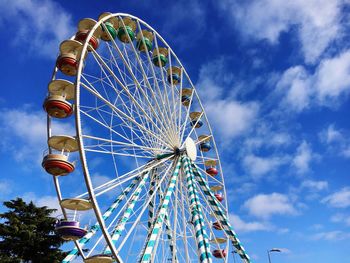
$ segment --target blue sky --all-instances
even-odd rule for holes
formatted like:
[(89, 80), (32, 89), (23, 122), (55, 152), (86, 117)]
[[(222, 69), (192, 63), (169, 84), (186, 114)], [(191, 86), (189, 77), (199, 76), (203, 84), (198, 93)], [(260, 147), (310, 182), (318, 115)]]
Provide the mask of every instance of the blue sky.
[[(6, 0), (0, 2), (0, 55), (1, 59), (0, 130), (0, 197), (1, 201), (18, 196), (33, 200), (40, 205), (57, 206), (52, 180), (40, 167), (42, 152), (45, 148), (46, 134), (46, 121), (42, 106), (57, 54), (59, 43), (74, 34), (79, 20), (85, 17), (97, 18), (104, 11), (129, 13), (139, 17), (156, 29), (167, 41), (185, 66), (203, 101), (217, 140), (225, 174), (226, 188), (229, 194), (230, 219), (248, 253), (255, 262), (267, 262), (266, 250), (275, 247), (283, 248), (283, 253), (273, 253), (273, 262), (350, 262), (347, 251), (350, 238), (350, 125), (347, 115), (350, 109), (349, 93), (350, 89), (349, 0), (337, 0), (280, 1), (272, 0), (236, 1), (232, 0), (210, 1), (141, 1), (70, 1)], [(63, 125), (62, 129), (66, 131), (72, 127)]]

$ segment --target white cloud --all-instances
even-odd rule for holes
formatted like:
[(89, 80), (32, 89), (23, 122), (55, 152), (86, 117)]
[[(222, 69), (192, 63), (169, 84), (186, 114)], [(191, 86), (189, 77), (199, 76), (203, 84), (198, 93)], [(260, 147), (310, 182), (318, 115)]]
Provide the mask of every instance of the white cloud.
[(308, 0), (310, 1), (297, 0), (293, 1), (259, 0), (240, 2), (240, 4), (233, 0), (220, 1), (222, 9), (229, 14), (228, 17), (234, 20), (237, 27), (245, 37), (246, 36), (257, 39), (265, 39), (274, 44), (278, 43), (281, 33), (286, 32), (294, 28), (298, 34), (299, 40), (301, 43), (301, 49), (307, 63), (314, 63), (326, 49), (332, 41), (336, 39), (341, 29), (340, 18), (342, 0), (336, 0), (332, 1), (324, 0)]
[(293, 215), (297, 214), (297, 212), (293, 205), (287, 196), (283, 194), (277, 193), (273, 193), (271, 194), (260, 194), (253, 197), (249, 199), (244, 203), (243, 207), (248, 210), (251, 215), (262, 218), (268, 218), (275, 214), (286, 215)]
[(327, 232), (322, 232), (312, 235), (311, 238), (313, 240), (318, 240), (335, 241), (339, 241), (343, 240), (348, 239), (350, 238), (350, 233), (348, 233), (341, 231), (331, 231)]
[(246, 170), (255, 178), (259, 178), (263, 175), (267, 173), (275, 171), (277, 168), (286, 162), (286, 158), (276, 157), (261, 157), (251, 154), (246, 156), (245, 156), (243, 160), (243, 164)]
[(336, 128), (334, 124), (330, 124), (327, 128), (323, 130), (319, 133), (320, 141), (326, 144), (326, 145), (331, 152), (333, 154), (341, 156), (345, 158), (350, 158), (350, 140), (347, 138), (349, 137), (345, 132), (340, 130)]
[(14, 44), (21, 48), (22, 54), (30, 55), (31, 54), (40, 55), (51, 58), (57, 55), (59, 43), (74, 33), (75, 28), (72, 24), (72, 20), (71, 15), (62, 8), (60, 4), (50, 0), (18, 0), (14, 1), (8, 0), (0, 1), (0, 27), (5, 27), (13, 33)]
[(320, 137), (322, 141), (327, 143), (328, 144), (332, 143), (337, 142), (343, 141), (344, 139), (340, 131), (336, 129), (334, 124), (330, 124), (326, 129), (320, 132)]
[(341, 190), (330, 195), (329, 195), (323, 199), (322, 198), (322, 203), (325, 203), (329, 205), (330, 206), (337, 208), (346, 208), (350, 206), (350, 189), (349, 187), (345, 187), (341, 189)]
[(350, 51), (347, 51), (337, 56), (329, 59), (323, 59), (317, 69), (315, 76), (315, 82), (314, 84), (317, 92), (317, 96), (320, 101), (324, 103), (335, 98), (336, 98), (345, 93), (349, 94), (350, 74)]
[(227, 86), (234, 86), (234, 81), (233, 74), (226, 69), (227, 60), (222, 58), (211, 61), (201, 67), (198, 80), (196, 86), (203, 99), (205, 98), (204, 102), (205, 109), (212, 127), (214, 129), (215, 133), (221, 136), (221, 140), (226, 142), (229, 141), (235, 137), (246, 133), (254, 125), (259, 113), (259, 104), (255, 102), (241, 102), (237, 100), (230, 94), (225, 94), (227, 91)]
[(312, 92), (310, 82), (310, 76), (302, 66), (296, 66), (288, 69), (284, 72), (281, 78), (278, 82), (276, 86), (278, 90), (279, 90), (285, 94), (282, 104), (288, 109), (292, 109), (297, 112), (301, 111), (308, 107), (310, 103), (310, 97)]
[(312, 191), (320, 191), (328, 189), (328, 182), (326, 181), (320, 181), (306, 180), (302, 182), (300, 187), (303, 189), (304, 188), (306, 188)]
[(299, 174), (303, 174), (309, 171), (310, 168), (309, 168), (311, 160), (313, 159), (313, 154), (311, 149), (308, 143), (304, 141), (299, 145), (295, 156), (293, 159), (292, 164), (296, 169), (296, 173)]
[[(47, 142), (46, 126), (47, 128), (46, 116), (44, 111), (34, 111), (30, 108), (24, 108), (22, 109), (2, 109), (2, 115), (0, 116), (0, 120), (3, 125), (0, 129), (0, 135), (2, 139), (3, 148), (12, 153), (14, 158), (18, 161), (28, 163), (35, 161), (35, 165), (42, 160), (42, 153), (47, 147), (46, 140)], [(68, 123), (58, 123), (53, 126), (53, 134), (58, 134), (75, 135), (75, 129)]]
[(258, 105), (255, 103), (244, 103), (232, 100), (219, 100), (214, 103), (206, 103), (205, 108), (211, 122), (211, 126), (217, 131), (222, 138), (223, 141), (231, 140), (235, 137), (243, 134), (251, 128), (255, 121), (257, 117), (258, 111)]
[(240, 233), (245, 232), (265, 231), (267, 231), (271, 230), (272, 226), (267, 223), (255, 221), (251, 222), (247, 222), (243, 220), (238, 216), (233, 214), (229, 214), (229, 220), (232, 226), (235, 230), (236, 231)]
[(313, 105), (319, 105), (323, 106), (334, 107), (350, 93), (350, 50), (347, 50), (334, 57), (323, 59), (317, 67), (313, 74), (309, 72), (302, 66), (295, 66), (286, 70), (282, 75), (276, 86), (276, 90), (284, 97), (281, 102), (281, 105), (288, 110), (292, 110), (299, 112)]
[(350, 226), (350, 216), (348, 215), (343, 214), (339, 213), (338, 213), (334, 215), (333, 215), (330, 220), (335, 223), (344, 223), (348, 226)]

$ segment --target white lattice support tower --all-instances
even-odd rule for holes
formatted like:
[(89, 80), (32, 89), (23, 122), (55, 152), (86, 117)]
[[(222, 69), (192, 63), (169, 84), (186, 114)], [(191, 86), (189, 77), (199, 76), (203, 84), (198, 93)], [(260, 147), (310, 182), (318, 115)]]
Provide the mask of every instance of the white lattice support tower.
[(198, 254), (200, 262), (204, 263), (208, 263), (212, 262), (212, 255), (210, 250), (210, 246), (207, 234), (205, 228), (201, 205), (198, 197), (198, 193), (196, 187), (193, 174), (191, 171), (191, 166), (186, 156), (182, 157), (182, 161), (186, 176), (187, 186), (190, 203), (190, 207), (192, 216), (192, 223), (195, 229), (195, 233), (197, 242)]
[[(233, 246), (235, 247), (237, 252), (245, 263), (251, 263), (249, 256), (246, 253), (244, 248), (241, 244), (235, 232), (228, 221), (226, 214), (222, 210), (218, 201), (215, 197), (213, 193), (203, 177), (196, 167), (193, 162), (191, 165), (193, 172), (197, 179), (197, 181), (205, 195), (208, 197), (208, 201), (212, 209), (213, 209), (215, 218), (219, 221), (228, 238), (232, 241)], [(192, 162), (188, 157), (187, 160), (188, 162)]]
[(141, 257), (140, 262), (145, 263), (151, 262), (152, 256), (154, 249), (156, 241), (159, 237), (163, 223), (165, 219), (172, 194), (173, 194), (174, 190), (178, 178), (180, 167), (181, 169), (181, 161), (179, 158), (178, 160), (173, 173), (169, 181), (169, 182), (163, 201), (162, 201), (156, 216), (156, 221), (152, 229), (150, 229), (151, 234), (148, 237), (146, 241), (146, 245)]
[[(128, 205), (127, 206), (121, 219), (118, 223), (113, 232), (112, 237), (112, 241), (114, 245), (115, 245), (121, 235), (122, 232), (125, 228), (125, 226), (134, 210), (135, 204), (136, 204), (138, 200), (143, 187), (148, 179), (149, 178), (150, 172), (146, 172), (148, 173), (145, 173), (142, 179), (137, 187), (135, 191), (132, 195)], [(107, 247), (104, 252), (104, 254), (111, 254), (111, 248)]]

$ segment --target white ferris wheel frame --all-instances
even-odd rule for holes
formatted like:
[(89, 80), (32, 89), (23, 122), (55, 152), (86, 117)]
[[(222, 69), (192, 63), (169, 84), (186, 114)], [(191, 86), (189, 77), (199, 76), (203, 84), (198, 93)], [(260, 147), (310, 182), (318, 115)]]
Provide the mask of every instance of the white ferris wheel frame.
[[(74, 104), (76, 137), (78, 142), (79, 147), (80, 163), (82, 168), (88, 195), (92, 205), (97, 221), (100, 225), (103, 236), (112, 253), (114, 258), (119, 262), (123, 262), (118, 253), (117, 249), (113, 243), (102, 215), (96, 196), (95, 190), (93, 186), (86, 156), (86, 151), (83, 138), (84, 137), (81, 123), (80, 100), (80, 89), (81, 85), (85, 85), (81, 81), (84, 63), (83, 58), (88, 51), (89, 44), (87, 40), (83, 45), (81, 56), (76, 77), (75, 90), (75, 102)], [(202, 112), (200, 118), (204, 118), (211, 137), (211, 142), (215, 151), (218, 168), (221, 180), (219, 180), (223, 186), (223, 191), (225, 197), (226, 193), (224, 178), (218, 151), (211, 127), (203, 106), (199, 98), (199, 96), (186, 70), (172, 49), (156, 30), (139, 18), (126, 13), (115, 13), (107, 16), (98, 21), (88, 34), (87, 39), (90, 39), (97, 28), (102, 26), (100, 25), (112, 17), (129, 17), (137, 21), (137, 28), (141, 31), (141, 24), (152, 32), (165, 46), (169, 52), (169, 57), (174, 57), (177, 63), (181, 68), (183, 73), (186, 77), (193, 91), (191, 98), (191, 102), (195, 96)], [(58, 177), (54, 177), (54, 182), (59, 202), (63, 200), (60, 185)], [(49, 139), (52, 136), (51, 117), (48, 115), (47, 124), (47, 135)], [(84, 253), (75, 240), (75, 243), (82, 257), (85, 258)], [(187, 110), (185, 123), (188, 122), (190, 109), (190, 105)], [(188, 137), (193, 133), (198, 134), (193, 125)], [(228, 208), (227, 197), (224, 201), (224, 206), (228, 213)], [(57, 71), (57, 66), (53, 73), (52, 79), (55, 79)], [(205, 160), (202, 152), (199, 151), (201, 160)], [(66, 211), (61, 205), (62, 212), (66, 217)], [(183, 138), (185, 129), (182, 130), (181, 139), (184, 142)], [(227, 240), (226, 247), (227, 249), (229, 246), (229, 240)], [(98, 52), (93, 50), (94, 55), (98, 54)], [(156, 48), (159, 48), (157, 43), (155, 40)], [(225, 263), (228, 260), (226, 256)], [(180, 147), (184, 147), (183, 143)], [(171, 68), (171, 61), (169, 61), (170, 65)], [(183, 123), (179, 123), (180, 126)], [(136, 170), (140, 168), (139, 166)]]

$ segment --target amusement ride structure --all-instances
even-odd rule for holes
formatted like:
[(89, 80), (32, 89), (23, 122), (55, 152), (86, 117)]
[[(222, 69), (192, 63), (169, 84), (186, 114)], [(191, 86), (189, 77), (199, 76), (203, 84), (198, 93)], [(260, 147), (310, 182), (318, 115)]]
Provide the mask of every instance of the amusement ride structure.
[[(63, 216), (57, 223), (56, 231), (63, 239), (75, 241), (75, 247), (62, 262), (72, 262), (79, 255), (85, 263), (124, 262), (205, 262), (222, 261), (227, 262), (233, 250), (240, 256), (243, 262), (250, 263), (249, 258), (228, 221), (228, 211), (224, 179), (214, 138), (204, 109), (196, 90), (183, 66), (171, 48), (155, 30), (139, 18), (123, 13), (102, 13), (97, 21), (87, 18), (78, 23), (78, 31), (71, 39), (62, 41), (53, 75), (48, 87), (48, 95), (44, 102), (44, 108), (48, 116), (47, 126), (48, 148), (44, 155), (42, 166), (53, 178)], [(75, 126), (75, 134), (57, 134), (70, 124)], [(83, 227), (78, 217), (90, 220), (89, 227)], [(99, 176), (108, 180), (93, 180)]]

